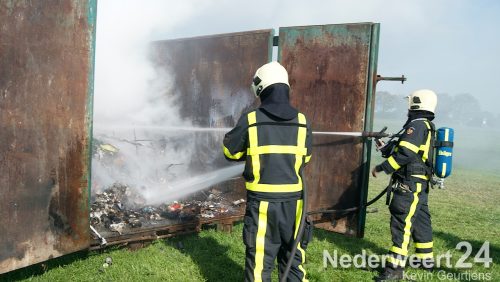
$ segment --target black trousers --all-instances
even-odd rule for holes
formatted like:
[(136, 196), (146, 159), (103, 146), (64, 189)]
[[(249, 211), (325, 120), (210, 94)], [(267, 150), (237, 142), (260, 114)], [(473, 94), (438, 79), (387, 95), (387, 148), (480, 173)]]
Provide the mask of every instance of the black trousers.
[[(245, 281), (271, 281), (271, 274), (275, 266), (275, 260), (278, 259), (278, 267), (280, 279), (288, 261), (295, 237), (297, 233), (302, 211), (302, 200), (298, 200), (279, 202), (273, 202), (253, 200), (249, 200), (247, 204), (246, 212), (244, 220), (243, 239), (246, 247), (245, 272)], [(305, 278), (306, 272), (303, 266), (305, 259), (305, 250), (310, 239), (311, 233), (311, 225), (307, 224), (305, 229), (303, 238), (293, 259), (292, 267), (288, 276), (288, 281), (307, 281)]]
[(416, 251), (415, 256), (420, 260), (433, 260), (432, 247), (433, 249), (431, 217), (428, 205), (428, 182), (408, 182), (408, 186), (409, 190), (397, 189), (393, 191), (393, 197), (389, 207), (391, 215), (391, 220), (390, 224), (393, 244), (390, 250), (388, 261), (390, 267), (404, 267), (408, 256), (408, 248), (411, 238), (413, 239)]

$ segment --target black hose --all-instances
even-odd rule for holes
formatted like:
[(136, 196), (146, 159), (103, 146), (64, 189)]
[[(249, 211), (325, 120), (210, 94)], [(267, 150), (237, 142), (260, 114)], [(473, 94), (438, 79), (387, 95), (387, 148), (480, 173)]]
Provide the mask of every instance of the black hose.
[(354, 207), (345, 209), (337, 210), (324, 210), (308, 212), (307, 215), (321, 214), (324, 213), (348, 213), (357, 211), (363, 208), (367, 207), (371, 205), (377, 201), (384, 195), (386, 194), (388, 188), (387, 188), (382, 191), (374, 198), (362, 206)]
[(303, 177), (301, 176), (303, 180), (303, 188), (302, 192), (303, 204), (300, 225), (295, 239), (293, 245), (285, 270), (281, 278), (280, 282), (286, 282), (297, 250), (299, 244), (302, 238), (305, 225), (306, 217), (309, 215), (324, 213), (347, 213), (354, 212), (371, 205), (380, 199), (384, 195), (386, 194), (388, 187), (386, 188), (374, 198), (362, 206), (358, 207), (354, 207), (340, 210), (326, 210), (320, 211), (306, 212), (307, 204), (307, 188)]

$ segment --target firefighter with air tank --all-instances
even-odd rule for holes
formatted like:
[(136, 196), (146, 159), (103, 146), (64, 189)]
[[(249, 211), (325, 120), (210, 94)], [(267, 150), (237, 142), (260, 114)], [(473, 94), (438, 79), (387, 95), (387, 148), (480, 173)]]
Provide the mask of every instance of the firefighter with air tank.
[[(404, 125), (401, 136), (397, 141), (385, 143), (381, 142), (377, 146), (387, 160), (376, 166), (372, 171), (372, 175), (376, 177), (378, 173), (383, 171), (388, 174), (392, 174), (391, 183), (388, 188), (388, 200), (391, 217), (390, 224), (392, 239), (392, 244), (385, 268), (376, 281), (383, 281), (403, 279), (403, 271), (408, 257), (410, 238), (412, 238), (415, 249), (415, 255), (421, 268), (431, 271), (434, 266), (431, 218), (428, 205), (429, 187), (433, 172), (433, 165), (435, 128), (432, 122), (437, 104), (437, 95), (431, 90), (424, 89), (413, 92), (408, 98), (409, 105), (408, 119)], [(390, 198), (392, 192), (392, 201)]]

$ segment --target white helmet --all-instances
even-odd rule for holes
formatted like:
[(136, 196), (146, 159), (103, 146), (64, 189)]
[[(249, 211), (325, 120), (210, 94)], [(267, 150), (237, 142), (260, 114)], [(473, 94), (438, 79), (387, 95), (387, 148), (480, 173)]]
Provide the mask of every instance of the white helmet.
[(428, 111), (434, 113), (436, 108), (437, 102), (437, 96), (434, 91), (426, 89), (422, 89), (414, 92), (409, 96), (407, 96), (409, 105), (408, 108), (410, 110), (417, 110)]
[(273, 61), (264, 65), (257, 70), (254, 76), (252, 85), (251, 86), (252, 90), (256, 97), (259, 97), (263, 90), (269, 86), (273, 84), (279, 83), (283, 83), (289, 86), (288, 78), (288, 74), (286, 70), (282, 65), (277, 62)]

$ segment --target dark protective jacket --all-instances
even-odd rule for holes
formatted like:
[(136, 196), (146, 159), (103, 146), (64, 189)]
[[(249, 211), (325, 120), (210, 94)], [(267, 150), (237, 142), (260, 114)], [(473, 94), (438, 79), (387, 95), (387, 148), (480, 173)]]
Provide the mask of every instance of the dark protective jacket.
[(407, 123), (394, 151), (384, 162), (377, 167), (378, 171), (382, 170), (389, 174), (392, 173), (401, 180), (414, 180), (418, 179), (426, 181), (431, 179), (432, 174), (433, 150), (435, 126), (428, 118), (417, 118), (411, 120)]
[(285, 101), (281, 95), (286, 95), (282, 90), (271, 94), (276, 94), (274, 102), (278, 97), (281, 103), (262, 103), (261, 107), (243, 115), (232, 130), (226, 134), (223, 143), (223, 148), (226, 159), (234, 161), (246, 161), (243, 176), (245, 180), (249, 198), (260, 200), (281, 200), (300, 199), (303, 183), (301, 175), (304, 165), (311, 159), (312, 139), (312, 131), (303, 114), (298, 112), (287, 103), (283, 103)]

